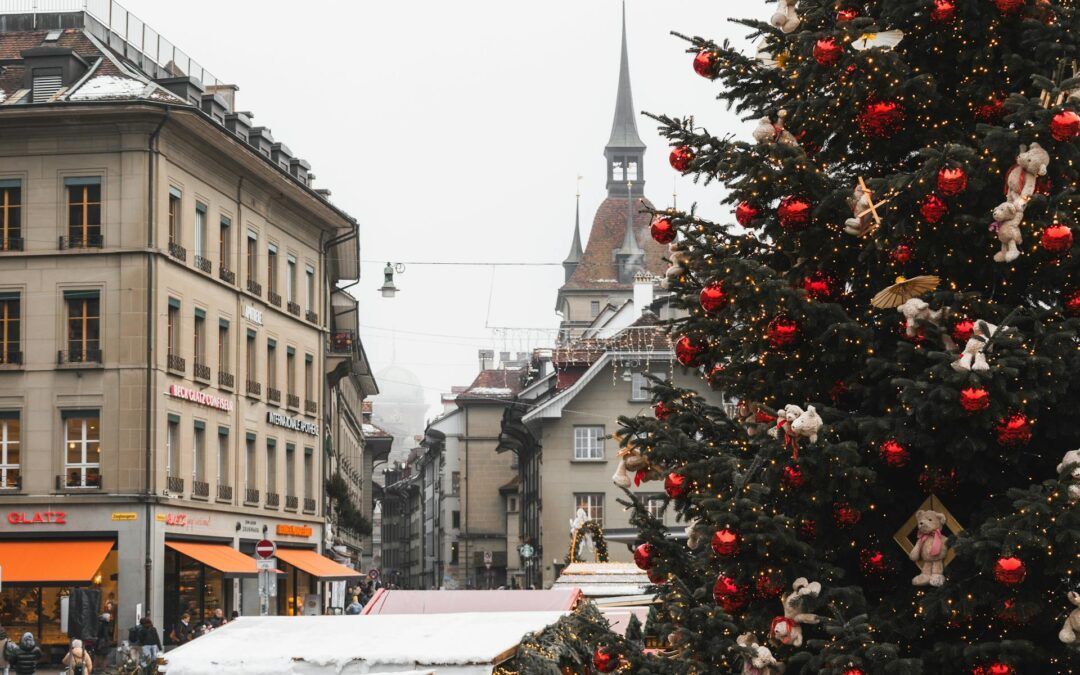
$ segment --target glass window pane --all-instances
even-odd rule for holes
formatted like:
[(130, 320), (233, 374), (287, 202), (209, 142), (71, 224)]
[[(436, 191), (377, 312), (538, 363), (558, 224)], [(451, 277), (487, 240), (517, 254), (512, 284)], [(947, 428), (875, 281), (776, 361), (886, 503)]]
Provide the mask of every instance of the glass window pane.
[(100, 205), (92, 204), (87, 207), (87, 224), (91, 226), (98, 226), (101, 222), (101, 209)]

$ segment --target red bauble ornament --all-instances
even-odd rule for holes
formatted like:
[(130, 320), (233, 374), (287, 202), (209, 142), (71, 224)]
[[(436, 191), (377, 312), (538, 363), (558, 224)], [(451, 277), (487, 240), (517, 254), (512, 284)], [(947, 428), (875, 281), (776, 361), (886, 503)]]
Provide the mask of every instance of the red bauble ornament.
[(789, 318), (782, 316), (774, 318), (768, 325), (766, 332), (770, 345), (774, 348), (784, 348), (792, 346), (797, 342), (799, 326), (797, 322)]
[(1003, 99), (996, 95), (994, 95), (986, 102), (979, 104), (975, 110), (975, 118), (980, 121), (988, 122), (995, 121), (1003, 117), (1005, 112)]
[(796, 464), (791, 464), (784, 467), (781, 478), (783, 485), (789, 489), (797, 489), (802, 487), (806, 481), (800, 467)]
[(664, 489), (668, 496), (674, 499), (684, 497), (689, 490), (689, 482), (687, 478), (681, 474), (674, 472), (670, 472), (666, 477), (664, 483)]
[(744, 227), (750, 227), (754, 219), (761, 215), (761, 210), (759, 206), (747, 201), (743, 201), (737, 207), (735, 211), (735, 216), (738, 224)]
[(808, 298), (815, 300), (830, 300), (834, 296), (836, 287), (836, 280), (830, 276), (822, 272), (818, 271), (809, 276), (804, 278), (803, 284), (803, 288), (806, 292)]
[(966, 343), (973, 335), (975, 325), (974, 322), (968, 319), (963, 319), (956, 322), (953, 326), (951, 333), (954, 340), (959, 343)]
[(978, 412), (989, 408), (990, 404), (990, 397), (989, 393), (986, 389), (979, 387), (971, 387), (960, 390), (959, 398), (961, 407), (968, 413)]
[(1031, 440), (1032, 434), (1031, 424), (1023, 413), (1017, 413), (1008, 418), (999, 421), (996, 429), (998, 442), (1002, 445), (1009, 446), (1022, 446), (1027, 444)]
[(669, 161), (672, 168), (680, 172), (686, 172), (689, 168), (695, 156), (694, 150), (688, 146), (680, 146), (673, 149), (669, 156)]
[(839, 404), (840, 400), (845, 397), (849, 390), (847, 383), (841, 380), (837, 380), (829, 390), (829, 397), (835, 404)]
[(830, 37), (818, 40), (813, 50), (813, 57), (819, 64), (826, 67), (835, 65), (839, 60), (844, 51), (842, 47), (835, 38)]
[(1073, 111), (1069, 110), (1065, 110), (1056, 114), (1052, 119), (1050, 125), (1051, 134), (1054, 139), (1060, 142), (1068, 142), (1080, 137), (1080, 115)]
[(747, 601), (747, 592), (737, 584), (733, 578), (726, 576), (720, 576), (714, 586), (713, 593), (714, 599), (720, 606), (725, 613), (733, 613), (743, 608)]
[(721, 282), (713, 282), (704, 287), (701, 291), (699, 297), (699, 301), (702, 308), (707, 312), (713, 312), (727, 305), (729, 301), (728, 295), (724, 289)]
[(881, 577), (885, 575), (888, 570), (888, 566), (886, 557), (880, 550), (872, 549), (865, 549), (860, 552), (860, 566), (862, 571), (865, 576), (874, 577)]
[(654, 240), (661, 244), (668, 244), (675, 240), (677, 234), (677, 230), (669, 218), (663, 217), (658, 217), (651, 223), (650, 232)]
[(952, 0), (935, 0), (933, 9), (931, 12), (931, 19), (938, 23), (950, 23), (955, 18), (956, 10), (956, 6)]
[(1026, 566), (1022, 560), (1013, 556), (1008, 557), (1002, 557), (997, 560), (994, 567), (994, 577), (997, 582), (1007, 586), (1014, 586), (1022, 583), (1026, 576)]
[(836, 22), (844, 22), (853, 20), (859, 16), (858, 10), (849, 8), (837, 11)]
[(1009, 665), (1001, 662), (997, 662), (986, 666), (976, 666), (972, 671), (972, 675), (1015, 675), (1015, 670)]
[(650, 582), (655, 585), (659, 585), (665, 583), (667, 579), (666, 573), (661, 572), (655, 567), (654, 567), (647, 570), (647, 576)]
[(912, 260), (914, 256), (914, 250), (909, 244), (898, 244), (889, 255), (891, 261), (896, 264), (906, 264)]
[(948, 206), (942, 199), (935, 194), (928, 194), (922, 201), (920, 207), (920, 213), (927, 222), (932, 224), (940, 222), (948, 212)]
[(864, 675), (864, 671), (858, 668), (850, 668), (844, 671), (843, 671), (842, 675)]
[(910, 459), (910, 454), (902, 445), (895, 440), (891, 439), (881, 444), (880, 451), (880, 455), (884, 463), (891, 468), (901, 468), (907, 465)]
[(942, 194), (950, 197), (955, 196), (963, 192), (967, 186), (968, 178), (965, 170), (961, 167), (944, 167), (939, 170), (937, 178), (937, 189)]
[(680, 364), (687, 367), (693, 367), (698, 365), (698, 360), (705, 350), (704, 346), (691, 340), (688, 336), (683, 336), (676, 342), (675, 349), (676, 357)]
[(603, 673), (607, 673), (614, 672), (619, 665), (620, 660), (617, 654), (614, 654), (608, 647), (599, 647), (594, 651), (593, 664), (597, 671)]
[(777, 572), (769, 572), (763, 571), (756, 577), (755, 586), (758, 595), (764, 598), (773, 598), (778, 597), (784, 592), (783, 578), (781, 574)]
[(857, 123), (861, 132), (871, 138), (884, 139), (895, 135), (903, 126), (906, 116), (903, 108), (897, 101), (876, 101), (866, 105), (857, 117)]
[(854, 527), (861, 519), (861, 511), (846, 502), (840, 502), (835, 504), (833, 512), (834, 520), (838, 527), (845, 528)]
[(995, 4), (999, 11), (1004, 14), (1010, 14), (1018, 11), (1025, 5), (1025, 0), (995, 0)]
[(633, 556), (636, 565), (643, 570), (648, 570), (654, 565), (653, 556), (654, 548), (652, 544), (648, 543), (643, 543), (635, 548)]
[(717, 75), (716, 68), (719, 54), (707, 49), (699, 52), (695, 57), (693, 63), (694, 71), (699, 75), (708, 79), (715, 79)]
[(730, 557), (738, 554), (740, 545), (740, 539), (738, 533), (734, 530), (726, 527), (714, 533), (711, 544), (712, 549), (716, 554), (727, 557)]
[(800, 539), (808, 542), (812, 542), (816, 539), (817, 533), (817, 526), (816, 521), (809, 519), (804, 519), (799, 522), (797, 533)]
[(1066, 295), (1063, 301), (1063, 305), (1066, 313), (1072, 316), (1080, 316), (1080, 290), (1076, 290)]
[(671, 414), (671, 410), (662, 401), (656, 403), (654, 406), (654, 417), (658, 420), (663, 421), (669, 418)]
[(1043, 231), (1040, 238), (1040, 244), (1045, 251), (1052, 253), (1059, 253), (1070, 249), (1073, 241), (1073, 236), (1070, 226), (1061, 224), (1047, 226)]
[(806, 228), (810, 223), (812, 208), (810, 202), (800, 197), (788, 196), (781, 199), (777, 211), (778, 219), (781, 227), (788, 231), (798, 231)]

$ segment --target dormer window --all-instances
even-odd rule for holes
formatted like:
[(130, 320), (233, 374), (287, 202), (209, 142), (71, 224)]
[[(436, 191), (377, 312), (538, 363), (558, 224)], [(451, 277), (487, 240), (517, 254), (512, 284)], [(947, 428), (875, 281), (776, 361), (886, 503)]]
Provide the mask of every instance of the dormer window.
[(54, 67), (56, 68), (37, 68), (33, 70), (32, 89), (32, 103), (38, 103), (48, 102), (60, 89), (62, 85), (62, 68)]

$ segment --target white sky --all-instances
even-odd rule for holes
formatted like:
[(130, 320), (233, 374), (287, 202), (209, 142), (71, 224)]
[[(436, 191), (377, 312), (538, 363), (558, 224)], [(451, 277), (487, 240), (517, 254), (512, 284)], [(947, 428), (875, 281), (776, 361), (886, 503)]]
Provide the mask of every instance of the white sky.
[[(126, 7), (218, 77), (239, 84), (238, 108), (255, 112), (255, 124), (270, 127), (275, 138), (312, 164), (317, 186), (332, 189), (332, 200), (361, 222), (362, 281), (353, 291), (360, 300), (362, 337), (376, 372), (394, 362), (417, 373), (433, 406), (451, 385), (470, 383), (477, 370), (476, 349), (523, 351), (539, 345), (543, 331), (490, 331), (489, 326), (552, 329), (559, 323), (553, 309), (563, 270), (557, 267), (462, 267), (407, 265), (396, 299), (382, 299), (377, 292), (385, 261), (561, 262), (567, 253), (572, 229), (576, 177), (581, 174), (583, 239), (605, 194), (603, 149), (610, 131), (618, 72), (620, 0), (546, 0), (530, 3), (500, 0), (281, 1), (123, 0)], [(748, 136), (752, 123), (741, 123), (715, 99), (717, 87), (694, 74), (684, 42), (668, 34), (671, 30), (731, 40), (751, 51), (744, 29), (727, 21), (728, 16), (768, 19), (775, 7), (760, 0), (627, 0), (630, 60), (635, 107), (657, 113), (690, 115), (717, 136), (732, 130)], [(646, 193), (657, 205), (669, 205), (676, 175), (667, 164), (668, 151), (650, 119), (637, 122), (646, 144)], [(719, 204), (720, 187), (702, 188), (678, 179), (679, 204), (697, 202), (703, 216), (732, 221)]]

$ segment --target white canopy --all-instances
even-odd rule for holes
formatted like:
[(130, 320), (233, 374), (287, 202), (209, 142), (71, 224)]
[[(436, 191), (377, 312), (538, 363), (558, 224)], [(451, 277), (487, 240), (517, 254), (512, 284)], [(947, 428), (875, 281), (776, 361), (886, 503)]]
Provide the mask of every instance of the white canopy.
[(490, 675), (496, 665), (512, 657), (525, 633), (539, 631), (561, 618), (566, 612), (493, 612), (456, 614), (283, 617), (243, 617), (165, 654), (167, 675), (321, 675), (363, 675), (419, 673), (438, 675)]

